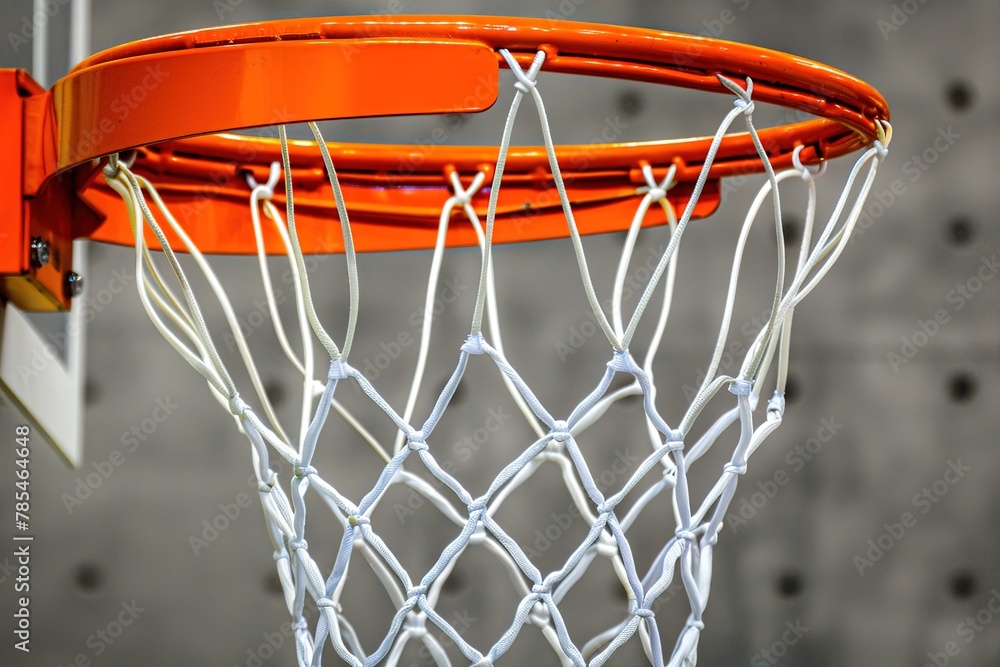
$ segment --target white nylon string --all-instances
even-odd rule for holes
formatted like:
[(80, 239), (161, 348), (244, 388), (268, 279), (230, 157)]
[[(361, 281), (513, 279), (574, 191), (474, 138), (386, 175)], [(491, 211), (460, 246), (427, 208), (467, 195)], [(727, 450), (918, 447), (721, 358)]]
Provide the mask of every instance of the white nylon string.
[[(508, 52), (501, 52), (517, 81), (488, 195), (485, 229), (479, 217), (485, 173), (445, 175), (451, 195), (442, 200), (436, 243), (430, 259), (416, 367), (402, 412), (397, 412), (347, 359), (358, 324), (359, 282), (348, 212), (333, 161), (316, 126), (312, 126), (331, 186), (345, 247), (349, 295), (343, 351), (335, 344), (318, 319), (295, 223), (293, 188), (286, 130), (279, 127), (283, 163), (273, 165), (265, 185), (248, 178), (250, 215), (269, 313), (282, 351), (303, 382), (299, 435), (292, 443), (271, 409), (261, 380), (222, 283), (150, 183), (113, 155), (105, 171), (106, 182), (123, 198), (135, 236), (137, 284), (140, 299), (155, 328), (208, 383), (212, 394), (233, 414), (251, 446), (251, 458), (277, 571), (292, 620), (299, 666), (320, 665), (328, 643), (341, 660), (355, 667), (401, 664), (409, 642), (418, 642), (436, 665), (449, 667), (456, 651), (469, 665), (493, 665), (505, 655), (527, 623), (539, 629), (560, 665), (609, 665), (620, 648), (635, 640), (652, 666), (694, 666), (710, 593), (714, 549), (740, 478), (750, 457), (781, 424), (792, 317), (796, 304), (815, 287), (846, 247), (892, 133), (888, 126), (859, 158), (828, 221), (813, 240), (817, 202), (814, 180), (822, 171), (802, 165), (796, 150), (793, 169), (774, 174), (753, 125), (752, 81), (744, 88), (720, 76), (720, 83), (737, 98), (713, 140), (687, 206), (678, 219), (668, 194), (676, 175), (674, 166), (657, 182), (651, 164), (640, 165), (646, 184), (636, 190), (636, 205), (611, 286), (610, 320), (600, 307), (562, 178), (536, 78), (545, 60), (540, 51), (526, 72)], [(584, 290), (610, 346), (608, 365), (566, 417), (553, 417), (505, 356), (492, 252), (497, 203), (513, 125), (524, 94), (535, 101), (555, 188), (561, 201)], [(726, 130), (741, 113), (767, 173), (739, 232), (718, 334), (701, 387), (675, 427), (657, 411), (653, 364), (667, 329), (677, 278), (680, 245)], [(441, 447), (434, 432), (463, 377), (471, 355), (490, 359), (536, 437), (511, 450), (511, 459), (480, 497), (474, 496), (436, 459)], [(422, 422), (414, 421), (432, 338), (433, 305), (451, 225), (471, 224), (480, 243), (481, 265), (471, 333), (457, 352), (456, 366)], [(557, 571), (543, 572), (496, 518), (505, 501), (528, 487), (543, 466), (555, 466), (588, 532)], [(507, 626), (491, 646), (476, 647), (437, 608), (443, 587), (465, 551), (484, 548), (505, 571), (520, 600)], [(717, 374), (728, 337), (740, 283), (740, 270), (752, 225), (769, 198), (777, 233), (776, 283), (770, 318), (748, 350), (736, 378)], [(380, 535), (392, 526), (377, 509), (392, 484), (404, 484), (456, 526), (458, 532), (425, 573), (409, 573)], [(615, 490), (603, 490), (578, 439), (617, 402), (629, 396), (641, 396), (648, 448)], [(385, 463), (365, 497), (352, 500), (325, 479), (313, 463), (330, 410), (337, 411)], [(607, 559), (625, 591), (629, 608), (616, 623), (591, 637), (580, 637), (561, 604), (598, 558)], [(203, 318), (201, 305), (157, 216), (178, 235), (220, 306), (267, 422), (242, 400)], [(339, 602), (356, 555), (374, 572), (396, 611), (377, 645), (365, 647)], [(645, 218), (653, 204), (663, 207), (670, 238), (629, 320), (623, 316), (624, 286)], [(265, 253), (260, 208), (275, 226), (291, 270), (301, 349), (296, 352), (283, 326)], [(793, 275), (786, 281), (779, 186), (798, 175), (809, 189), (803, 234)], [(336, 516), (343, 533), (332, 567), (324, 577), (306, 542), (307, 499), (314, 495)], [(659, 497), (670, 498), (674, 524), (662, 534), (659, 553), (641, 572), (627, 535), (639, 516)], [(398, 431), (394, 443), (386, 448), (334, 396), (341, 383), (353, 384)], [(733, 424), (739, 429), (717, 482), (703, 499), (691, 498), (689, 467), (722, 441)], [(661, 309), (641, 367), (627, 349), (664, 273)], [(734, 406), (687, 444), (702, 409), (725, 386), (733, 394)], [(682, 628), (659, 627), (656, 612), (674, 584), (683, 590), (670, 604), (688, 604), (688, 618)], [(147, 230), (162, 251), (181, 294), (176, 295), (146, 246)], [(330, 357), (325, 380), (314, 377), (314, 336)], [(269, 467), (272, 451), (293, 465), (292, 478), (283, 480)], [(287, 202), (284, 220), (271, 200), (282, 171)], [(765, 385), (777, 388), (762, 415), (755, 414)], [(420, 465), (441, 484), (436, 486), (413, 472)], [(612, 391), (612, 380), (622, 373), (632, 381)], [(481, 329), (484, 315), (489, 321), (489, 340)]]

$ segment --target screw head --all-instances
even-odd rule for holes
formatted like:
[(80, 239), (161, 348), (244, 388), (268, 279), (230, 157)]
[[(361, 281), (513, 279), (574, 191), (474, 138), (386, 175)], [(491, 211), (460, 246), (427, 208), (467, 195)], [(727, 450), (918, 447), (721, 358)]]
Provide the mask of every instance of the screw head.
[(50, 251), (48, 242), (41, 237), (32, 237), (30, 247), (30, 257), (31, 263), (34, 267), (39, 268), (47, 264), (50, 259)]
[(66, 274), (66, 290), (70, 297), (77, 297), (82, 293), (84, 285), (84, 278), (72, 270)]

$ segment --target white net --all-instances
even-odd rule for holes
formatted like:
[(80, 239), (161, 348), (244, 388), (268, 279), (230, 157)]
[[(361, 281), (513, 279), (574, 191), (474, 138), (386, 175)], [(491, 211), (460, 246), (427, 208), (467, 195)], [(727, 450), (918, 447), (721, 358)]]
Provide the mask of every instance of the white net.
[[(126, 202), (136, 240), (136, 271), (139, 296), (154, 325), (191, 366), (205, 377), (214, 396), (229, 409), (250, 442), (254, 469), (280, 580), (294, 627), (299, 665), (320, 665), (328, 642), (339, 658), (350, 665), (398, 664), (411, 641), (421, 643), (439, 666), (452, 664), (441, 640), (452, 643), (471, 665), (493, 665), (507, 652), (526, 623), (538, 627), (561, 665), (603, 665), (636, 633), (651, 665), (694, 665), (711, 583), (713, 552), (728, 507), (749, 458), (782, 422), (790, 329), (795, 306), (820, 281), (845, 248), (889, 142), (889, 128), (860, 155), (825, 226), (815, 225), (817, 169), (795, 162), (795, 168), (775, 174), (753, 126), (752, 81), (743, 86), (719, 77), (737, 99), (716, 133), (688, 204), (678, 218), (668, 199), (675, 169), (657, 183), (649, 166), (643, 170), (647, 184), (636, 190), (637, 210), (628, 230), (612, 287), (611, 318), (600, 305), (561, 175), (536, 77), (545, 59), (540, 51), (527, 71), (502, 52), (518, 82), (500, 143), (484, 226), (470, 201), (483, 193), (486, 174), (448, 175), (454, 194), (443, 203), (424, 310), (431, 313), (449, 225), (471, 223), (479, 240), (482, 263), (470, 334), (461, 347), (454, 371), (423, 421), (413, 420), (428, 358), (433, 317), (424, 318), (416, 369), (405, 406), (397, 411), (348, 359), (358, 319), (358, 275), (349, 219), (334, 166), (316, 124), (309, 124), (321, 150), (335, 198), (345, 244), (350, 302), (343, 348), (336, 344), (317, 318), (304, 259), (297, 240), (286, 132), (279, 128), (284, 166), (275, 164), (268, 184), (249, 181), (251, 214), (269, 311), (281, 348), (305, 382), (299, 437), (292, 441), (271, 407), (236, 315), (217, 276), (149, 182), (113, 155), (105, 171), (107, 182)], [(514, 119), (525, 96), (537, 107), (554, 186), (559, 194), (583, 284), (597, 323), (610, 344), (611, 356), (595, 387), (564, 417), (551, 414), (504, 355), (490, 245)], [(657, 410), (653, 362), (668, 323), (681, 241), (724, 134), (743, 115), (767, 175), (740, 230), (718, 337), (702, 384), (680, 421), (670, 425)], [(473, 494), (442, 466), (435, 444), (435, 431), (474, 355), (489, 357), (537, 438), (511, 450), (512, 459), (481, 494)], [(499, 508), (547, 462), (556, 465), (588, 532), (559, 568), (544, 573), (495, 517)], [(486, 549), (507, 571), (520, 599), (508, 627), (492, 646), (475, 647), (438, 609), (443, 588), (461, 554), (473, 545)], [(743, 255), (751, 226), (770, 199), (777, 236), (775, 284), (770, 314), (734, 376), (719, 374), (733, 312)], [(459, 531), (426, 572), (410, 573), (382, 538), (391, 527), (372, 521), (373, 512), (393, 485), (406, 485), (453, 522)], [(649, 451), (620, 489), (604, 494), (577, 439), (619, 400), (641, 395)], [(365, 496), (352, 500), (325, 479), (312, 463), (331, 407), (384, 459), (384, 467)], [(609, 560), (628, 598), (628, 612), (597, 636), (578, 637), (559, 606), (597, 558)], [(161, 219), (183, 241), (222, 309), (261, 406), (262, 416), (244, 402), (213, 341), (194, 290), (169, 243)], [(340, 603), (353, 555), (363, 556), (382, 584), (396, 611), (379, 645), (365, 648)], [(671, 237), (630, 318), (623, 317), (623, 289), (642, 222), (653, 205), (664, 207)], [(287, 249), (301, 334), (301, 358), (285, 333), (274, 297), (263, 245), (261, 210), (275, 227)], [(306, 541), (306, 497), (316, 493), (343, 526), (343, 536), (330, 572), (323, 573)], [(661, 549), (645, 572), (639, 570), (627, 537), (639, 514), (662, 494), (673, 503), (673, 522), (662, 521)], [(778, 182), (792, 178), (804, 180), (808, 195), (801, 243), (794, 270), (786, 272)], [(339, 385), (355, 385), (399, 430), (393, 444), (379, 442), (335, 396)], [(691, 497), (687, 471), (735, 426), (731, 455), (716, 483), (699, 503)], [(654, 610), (676, 577), (681, 580), (690, 614), (672, 646), (665, 645)], [(663, 293), (655, 330), (641, 365), (628, 351), (638, 325), (661, 282)], [(704, 406), (724, 388), (733, 394), (733, 407), (705, 429), (694, 430)], [(153, 232), (181, 290), (178, 296), (152, 258), (142, 229)], [(325, 381), (312, 377), (317, 338), (331, 360)], [(269, 462), (273, 453), (292, 464), (292, 478), (281, 481)], [(270, 201), (282, 172), (287, 203), (284, 217)], [(755, 414), (765, 383), (776, 388), (762, 414)], [(441, 484), (431, 484), (414, 471), (421, 467)], [(626, 386), (611, 389), (617, 375), (627, 376)]]

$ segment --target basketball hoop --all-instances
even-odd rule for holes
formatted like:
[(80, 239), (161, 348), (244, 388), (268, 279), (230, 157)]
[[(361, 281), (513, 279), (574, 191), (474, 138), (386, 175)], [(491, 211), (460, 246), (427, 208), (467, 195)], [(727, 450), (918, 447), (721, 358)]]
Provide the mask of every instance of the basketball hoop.
[[(710, 590), (713, 553), (727, 509), (749, 458), (781, 424), (793, 309), (823, 278), (846, 247), (891, 138), (887, 104), (874, 89), (847, 74), (805, 59), (749, 46), (664, 32), (564, 22), (493, 18), (396, 17), (294, 20), (202, 30), (127, 44), (92, 56), (47, 92), (32, 89), (26, 97), (23, 196), (35, 201), (19, 221), (25, 230), (68, 201), (86, 204), (70, 228), (49, 232), (134, 246), (138, 290), (143, 306), (164, 338), (201, 376), (247, 437), (277, 569), (294, 627), (299, 665), (320, 665), (327, 644), (349, 665), (397, 664), (410, 641), (422, 643), (439, 665), (451, 664), (439, 638), (446, 637), (472, 665), (491, 665), (502, 658), (526, 624), (538, 627), (562, 665), (603, 665), (636, 635), (652, 665), (695, 665)], [(359, 321), (358, 252), (432, 248), (425, 309), (431, 309), (446, 246), (479, 246), (481, 259), (475, 307), (449, 379), (423, 422), (413, 420), (427, 362), (433, 318), (424, 318), (417, 366), (405, 406), (396, 410), (349, 360)], [(504, 355), (494, 279), (493, 244), (569, 237), (588, 301), (610, 348), (606, 368), (567, 416), (552, 415)], [(670, 313), (681, 240), (691, 220), (709, 215), (720, 205), (720, 178), (751, 173), (766, 175), (740, 230), (717, 341), (702, 384), (684, 415), (672, 425), (657, 410), (653, 365)], [(558, 147), (552, 137), (537, 76), (540, 71), (648, 82), (727, 94), (734, 102), (712, 138)], [(469, 491), (436, 459), (434, 431), (474, 356), (488, 356), (537, 438), (519, 448), (482, 496)], [(258, 255), (270, 316), (284, 354), (304, 380), (299, 434), (293, 438), (274, 413), (231, 303), (207, 258), (216, 253)], [(431, 155), (417, 155), (412, 146), (326, 143), (315, 121), (322, 119), (484, 111), (499, 99), (511, 105), (497, 147), (443, 147)], [(589, 530), (561, 568), (543, 573), (495, 517), (496, 510), (548, 462), (555, 462)], [(460, 556), (469, 548), (486, 548), (506, 569), (521, 599), (507, 629), (492, 646), (474, 647), (436, 610), (441, 591)], [(734, 376), (720, 375), (748, 233), (765, 203), (771, 202), (777, 242), (770, 314)], [(409, 573), (379, 534), (388, 528), (372, 517), (391, 485), (408, 485), (453, 522), (458, 531), (427, 572)], [(598, 486), (577, 437), (627, 396), (642, 396), (648, 454), (619, 490), (606, 494)], [(350, 498), (323, 478), (313, 459), (330, 409), (342, 415), (385, 463), (364, 498)], [(599, 556), (614, 564), (630, 608), (619, 622), (593, 637), (577, 637), (559, 604)], [(377, 647), (364, 646), (338, 602), (354, 555), (363, 558), (376, 574), (397, 611)], [(345, 338), (336, 343), (318, 318), (304, 256), (320, 252), (345, 253), (350, 300)], [(176, 253), (188, 252), (226, 318), (260, 407), (244, 401), (205, 321), (203, 304)], [(642, 227), (668, 224), (671, 237), (631, 315), (623, 311), (623, 286)], [(640, 570), (626, 536), (638, 515), (661, 495), (672, 498), (674, 526), (662, 532), (662, 550), (649, 567)], [(581, 235), (625, 230), (610, 308), (602, 307), (590, 273)], [(344, 530), (334, 564), (325, 575), (310, 554), (306, 533), (306, 499), (312, 494), (327, 504)], [(287, 255), (294, 286), (302, 353), (290, 343), (273, 297), (266, 255)], [(793, 268), (786, 267), (779, 183), (803, 180), (808, 196), (800, 249)], [(688, 468), (722, 439), (730, 425), (740, 430), (717, 483), (700, 502), (691, 497)], [(818, 223), (815, 180), (828, 160), (861, 151), (827, 222)], [(396, 427), (395, 443), (379, 442), (334, 396), (341, 383), (353, 384)], [(676, 634), (657, 626), (658, 598), (679, 577), (691, 612)], [(758, 131), (752, 121), (759, 101), (810, 113), (817, 119)], [(511, 130), (525, 100), (537, 109), (545, 145), (511, 147)], [(641, 364), (628, 350), (659, 285), (663, 291), (656, 327)], [(724, 388), (734, 395), (732, 407), (710, 426), (698, 422), (703, 410)], [(313, 378), (314, 335), (331, 359), (326, 379)], [(307, 121), (316, 142), (289, 141), (284, 125)], [(275, 124), (277, 139), (218, 133)], [(124, 114), (115, 104), (140, 86), (142, 106)], [(282, 481), (269, 465), (273, 454), (292, 464), (292, 478)], [(149, 248), (161, 249), (180, 293), (153, 259)], [(500, 91), (499, 69), (513, 73), (513, 91)], [(216, 182), (212, 197), (194, 202), (205, 180)], [(434, 487), (410, 471), (420, 465), (442, 485)], [(661, 478), (640, 493), (636, 487), (656, 470)], [(762, 391), (775, 390), (755, 424)], [(611, 389), (619, 373), (630, 379), (626, 387)], [(307, 613), (307, 599), (319, 610), (313, 619)], [(727, 132), (739, 120), (746, 132)]]

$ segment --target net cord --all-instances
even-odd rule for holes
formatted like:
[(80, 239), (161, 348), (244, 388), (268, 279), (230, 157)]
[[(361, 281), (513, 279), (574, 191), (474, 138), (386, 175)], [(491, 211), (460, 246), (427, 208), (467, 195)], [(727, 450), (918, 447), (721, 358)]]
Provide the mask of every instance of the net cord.
[[(282, 330), (278, 342), (303, 379), (303, 426), (317, 393), (320, 400), (295, 449), (276, 420), (226, 294), (211, 268), (164, 205), (154, 186), (113, 155), (104, 173), (109, 184), (124, 200), (136, 240), (136, 268), (140, 298), (157, 331), (206, 379), (213, 394), (227, 406), (248, 438), (279, 575), (294, 622), (299, 663), (318, 665), (328, 636), (339, 656), (351, 665), (396, 664), (410, 638), (422, 640), (439, 666), (450, 663), (441, 643), (423, 628), (428, 619), (474, 664), (492, 664), (508, 650), (526, 621), (538, 626), (564, 665), (601, 665), (637, 632), (651, 664), (664, 665), (653, 606), (679, 573), (692, 612), (671, 653), (669, 665), (694, 664), (710, 587), (713, 550), (739, 476), (745, 473), (747, 459), (780, 424), (785, 403), (780, 391), (769, 401), (765, 422), (754, 428), (753, 417), (763, 379), (777, 353), (779, 389), (787, 376), (789, 334), (794, 307), (819, 282), (844, 250), (892, 134), (886, 123), (877, 142), (859, 158), (830, 219), (809, 252), (815, 208), (814, 173), (796, 161), (796, 169), (774, 174), (752, 125), (752, 81), (744, 88), (719, 77), (738, 99), (713, 140), (694, 192), (679, 221), (666, 197), (674, 172), (657, 184), (649, 167), (643, 169), (647, 185), (627, 236), (613, 286), (612, 323), (600, 307), (556, 159), (554, 145), (535, 78), (545, 59), (540, 50), (526, 73), (508, 53), (502, 52), (518, 83), (504, 130), (483, 231), (470, 201), (486, 177), (480, 172), (465, 189), (456, 174), (449, 175), (454, 192), (444, 206), (427, 286), (430, 304), (440, 271), (442, 247), (453, 209), (460, 208), (473, 225), (481, 246), (482, 264), (471, 335), (462, 350), (457, 367), (421, 429), (409, 426), (425, 368), (431, 328), (428, 316), (422, 331), (418, 364), (402, 417), (395, 412), (361, 373), (346, 363), (359, 313), (357, 267), (348, 217), (334, 167), (317, 127), (311, 126), (321, 150), (337, 204), (347, 258), (350, 307), (343, 353), (326, 333), (316, 316), (296, 229), (285, 127), (279, 128), (285, 178), (287, 223), (270, 202), (274, 187), (251, 185), (251, 213), (268, 304), (276, 330), (281, 327), (263, 254), (258, 202), (276, 225), (292, 265), (304, 360), (299, 361)], [(587, 297), (615, 353), (599, 384), (564, 421), (553, 419), (505, 358), (501, 347), (492, 260), (492, 236), (501, 177), (518, 104), (528, 92), (535, 102), (555, 183), (562, 204)], [(742, 112), (768, 175), (744, 224), (733, 265), (720, 334), (705, 381), (679, 427), (672, 430), (656, 411), (652, 364), (669, 316), (677, 265), (677, 249), (725, 130)], [(539, 438), (500, 473), (483, 496), (475, 499), (437, 463), (425, 442), (450, 401), (470, 355), (489, 355)], [(544, 462), (558, 464), (574, 501), (586, 508), (589, 532), (562, 568), (543, 577), (518, 544), (491, 518), (502, 502)], [(479, 653), (434, 609), (441, 587), (461, 553), (472, 543), (484, 545), (504, 563), (523, 596), (510, 627), (486, 654)], [(777, 287), (769, 320), (749, 349), (738, 378), (714, 377), (728, 332), (748, 230), (769, 193), (772, 198), (778, 244)], [(419, 490), (463, 529), (417, 586), (369, 524), (371, 513), (390, 484), (403, 482)], [(607, 498), (598, 487), (575, 438), (619, 399), (641, 393), (652, 450), (619, 491)], [(374, 488), (356, 506), (322, 478), (310, 464), (331, 405), (388, 461)], [(557, 604), (598, 555), (610, 558), (630, 598), (629, 616), (577, 649), (570, 636)], [(144, 196), (144, 190), (181, 239), (219, 302), (272, 430), (243, 402), (215, 347), (191, 285)], [(367, 655), (337, 602), (346, 580), (349, 558), (356, 547), (369, 560), (397, 609), (386, 637), (372, 655)], [(653, 202), (661, 204), (668, 217), (671, 238), (625, 329), (620, 293), (642, 221)], [(625, 532), (652, 498), (671, 489), (677, 529), (644, 576), (639, 577)], [(344, 537), (330, 576), (324, 580), (305, 542), (306, 494), (313, 487), (342, 523)], [(778, 183), (799, 174), (809, 187), (805, 230), (793, 279), (786, 290)], [(693, 514), (685, 472), (737, 420), (741, 436), (720, 480)], [(399, 427), (392, 456), (332, 397), (341, 379), (351, 379)], [(626, 349), (664, 271), (667, 275), (660, 315), (643, 367), (638, 366)], [(736, 394), (737, 406), (718, 419), (692, 447), (683, 441), (704, 404), (726, 384)], [(467, 520), (436, 489), (402, 467), (412, 453), (470, 509)], [(145, 228), (151, 230), (181, 288), (182, 300), (171, 291), (145, 245)], [(326, 349), (332, 362), (325, 386), (312, 379), (312, 352), (306, 324)], [(615, 509), (651, 469), (662, 466), (664, 477), (642, 493), (620, 521)], [(294, 467), (289, 498), (268, 463), (268, 444)], [(860, 170), (871, 163), (845, 222), (837, 228)], [(320, 613), (314, 636), (309, 633), (304, 612), (307, 593)], [(633, 375), (633, 383), (609, 394), (611, 379), (619, 372)], [(496, 347), (486, 342), (480, 330), (486, 312)], [(178, 337), (160, 316), (161, 312), (180, 333)]]

